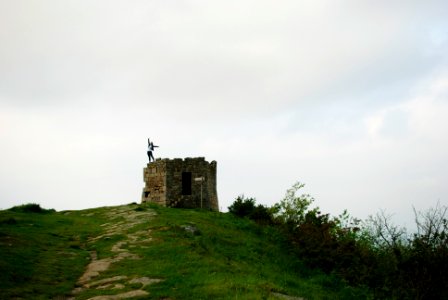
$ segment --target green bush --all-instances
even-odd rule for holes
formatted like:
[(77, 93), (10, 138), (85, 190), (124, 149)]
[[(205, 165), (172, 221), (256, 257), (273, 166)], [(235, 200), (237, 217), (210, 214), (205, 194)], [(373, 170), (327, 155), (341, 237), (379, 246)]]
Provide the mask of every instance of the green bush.
[(260, 205), (257, 205), (249, 216), (249, 218), (253, 220), (259, 224), (265, 225), (269, 225), (273, 224), (273, 219), (271, 211), (269, 208), (263, 205), (259, 204)]
[(355, 286), (367, 287), (374, 291), (376, 299), (448, 299), (448, 290), (444, 288), (448, 282), (448, 222), (446, 217), (448, 208), (439, 206), (424, 213), (415, 212), (418, 232), (411, 236), (407, 236), (405, 229), (391, 224), (389, 216), (382, 212), (362, 223), (357, 219), (350, 217), (346, 211), (338, 217), (332, 217), (328, 214), (323, 214), (317, 208), (309, 209), (314, 200), (309, 194), (295, 195), (304, 185), (297, 183), (288, 190), (284, 198), (271, 209), (275, 217), (275, 225), (282, 227), (289, 237), (291, 248), (307, 265), (341, 277), (345, 281)]
[(231, 213), (239, 217), (247, 217), (251, 215), (254, 212), (255, 208), (255, 202), (256, 202), (255, 198), (245, 198), (244, 195), (239, 195), (236, 199), (232, 205), (228, 207), (230, 213)]
[(230, 212), (236, 216), (249, 218), (259, 223), (267, 224), (277, 227), (289, 238), (287, 247), (307, 265), (325, 272), (355, 287), (365, 288), (373, 292), (376, 299), (448, 299), (448, 291), (445, 287), (448, 283), (448, 223), (447, 217), (448, 207), (439, 205), (425, 212), (415, 212), (417, 231), (414, 235), (406, 235), (406, 229), (391, 224), (391, 217), (383, 211), (364, 221), (351, 217), (346, 210), (336, 218), (319, 211), (318, 207), (312, 208), (314, 198), (308, 194), (297, 194), (305, 185), (298, 182), (288, 189), (284, 198), (270, 208), (256, 204), (255, 199), (239, 196), (229, 208)]
[[(388, 279), (385, 283), (386, 288), (392, 291), (395, 297), (405, 299), (448, 299), (448, 291), (445, 287), (448, 282), (448, 275), (446, 271), (448, 268), (448, 223), (446, 218), (448, 207), (438, 205), (434, 208), (429, 209), (425, 212), (418, 212), (414, 210), (417, 228), (417, 232), (410, 236), (404, 242), (391, 235), (383, 235), (387, 238), (381, 238), (385, 241), (379, 249), (380, 252), (389, 254), (393, 258), (388, 265), (382, 265), (380, 270), (389, 275)], [(383, 232), (391, 232), (390, 228), (395, 228), (391, 224), (385, 223), (381, 228)]]
[(260, 224), (268, 225), (273, 223), (273, 219), (272, 214), (270, 209), (265, 206), (260, 204), (256, 205), (256, 198), (245, 198), (244, 195), (239, 195), (236, 199), (232, 205), (228, 207), (230, 213), (234, 214), (235, 216), (242, 217), (246, 217)]
[(318, 212), (318, 207), (310, 210), (310, 205), (314, 202), (314, 198), (307, 194), (296, 195), (297, 192), (305, 186), (303, 183), (297, 182), (291, 188), (287, 190), (285, 197), (278, 203), (273, 206), (271, 210), (273, 214), (275, 221), (279, 224), (287, 227), (288, 230), (293, 230), (305, 221), (305, 217), (308, 212), (314, 213), (314, 214)]
[(9, 209), (10, 211), (26, 213), (51, 213), (56, 211), (53, 209), (45, 209), (41, 208), (39, 204), (33, 203), (29, 203), (23, 205), (15, 206)]

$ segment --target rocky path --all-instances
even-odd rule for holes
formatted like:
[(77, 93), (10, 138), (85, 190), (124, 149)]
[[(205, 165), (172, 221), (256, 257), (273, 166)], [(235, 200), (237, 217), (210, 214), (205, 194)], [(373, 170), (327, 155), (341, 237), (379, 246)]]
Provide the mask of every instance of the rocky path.
[[(114, 276), (100, 279), (101, 273), (109, 269), (111, 265), (120, 261), (128, 259), (137, 260), (142, 258), (132, 252), (132, 248), (143, 247), (152, 241), (150, 230), (131, 231), (137, 225), (146, 222), (155, 215), (155, 212), (150, 210), (142, 211), (137, 211), (131, 207), (127, 206), (122, 206), (110, 210), (106, 215), (109, 222), (101, 225), (105, 230), (103, 234), (89, 239), (88, 243), (92, 244), (103, 239), (109, 239), (115, 236), (124, 236), (124, 238), (113, 245), (110, 250), (111, 256), (99, 259), (95, 250), (90, 253), (91, 260), (82, 276), (78, 280), (78, 287), (72, 291), (73, 297), (70, 299), (75, 299), (85, 291), (93, 289), (107, 291), (106, 295), (96, 296), (88, 299), (91, 300), (104, 300), (127, 299), (149, 295), (144, 289), (146, 286), (160, 282), (162, 279), (154, 278), (142, 277), (137, 274), (130, 275), (116, 274)], [(139, 289), (135, 289), (128, 290), (130, 286), (134, 287), (140, 285)]]

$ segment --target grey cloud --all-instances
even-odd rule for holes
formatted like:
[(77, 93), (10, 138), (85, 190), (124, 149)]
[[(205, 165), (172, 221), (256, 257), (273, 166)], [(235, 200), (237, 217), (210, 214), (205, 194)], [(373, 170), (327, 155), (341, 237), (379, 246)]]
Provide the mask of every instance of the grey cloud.
[[(173, 4), (146, 4), (140, 1), (132, 1), (126, 5), (119, 2), (95, 1), (91, 3), (74, 1), (63, 4), (51, 1), (31, 5), (7, 4), (3, 12), (1, 36), (6, 46), (1, 51), (0, 93), (15, 103), (33, 103), (75, 101), (99, 90), (111, 99), (116, 95), (129, 95), (127, 101), (142, 99), (141, 105), (151, 98), (170, 103), (189, 101), (206, 107), (208, 103), (225, 111), (229, 104), (238, 105), (241, 110), (252, 110), (261, 102), (271, 109), (284, 109), (291, 103), (307, 101), (330, 101), (332, 94), (345, 93), (348, 89), (362, 92), (388, 85), (393, 80), (407, 78), (414, 79), (437, 63), (438, 58), (421, 58), (420, 47), (426, 33), (419, 29), (419, 7), (411, 4), (408, 9), (390, 11), (389, 5), (371, 7), (358, 4), (333, 3), (329, 2), (279, 5), (269, 1), (255, 2), (231, 2), (218, 4), (185, 2)], [(434, 13), (422, 16), (426, 23)]]

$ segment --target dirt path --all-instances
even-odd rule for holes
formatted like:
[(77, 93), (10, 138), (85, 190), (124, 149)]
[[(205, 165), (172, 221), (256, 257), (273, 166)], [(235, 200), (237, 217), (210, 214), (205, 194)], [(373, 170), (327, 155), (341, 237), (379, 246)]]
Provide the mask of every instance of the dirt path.
[[(90, 289), (102, 290), (115, 295), (106, 295), (89, 298), (89, 300), (105, 300), (126, 299), (148, 295), (148, 292), (143, 289), (145, 287), (163, 280), (155, 278), (141, 277), (137, 274), (130, 276), (119, 274), (109, 278), (97, 279), (103, 272), (109, 269), (111, 265), (122, 260), (129, 259), (137, 260), (141, 258), (130, 250), (136, 246), (143, 247), (147, 244), (152, 241), (150, 230), (143, 230), (131, 233), (127, 232), (138, 224), (146, 222), (156, 214), (153, 210), (142, 211), (138, 211), (128, 206), (122, 206), (110, 210), (107, 214), (109, 222), (101, 225), (105, 229), (105, 233), (89, 239), (87, 243), (93, 243), (102, 239), (106, 239), (115, 236), (125, 236), (125, 238), (114, 244), (111, 248), (112, 256), (99, 259), (95, 251), (90, 252), (91, 260), (84, 273), (78, 280), (77, 287), (72, 292), (74, 297), (70, 299), (76, 299), (76, 296)], [(134, 286), (139, 283), (141, 288), (119, 293), (119, 291), (124, 289), (129, 285)]]

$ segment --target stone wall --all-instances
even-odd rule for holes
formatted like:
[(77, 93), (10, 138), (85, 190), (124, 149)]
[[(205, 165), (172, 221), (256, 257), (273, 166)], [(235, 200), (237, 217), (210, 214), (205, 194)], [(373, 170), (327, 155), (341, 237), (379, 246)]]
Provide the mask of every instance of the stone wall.
[(148, 163), (144, 171), (144, 178), (145, 186), (142, 193), (142, 202), (152, 202), (169, 207), (198, 208), (210, 209), (217, 211), (219, 210), (216, 185), (216, 175), (217, 165), (216, 161), (208, 162), (202, 157), (197, 158), (173, 159), (158, 159), (154, 162)]

